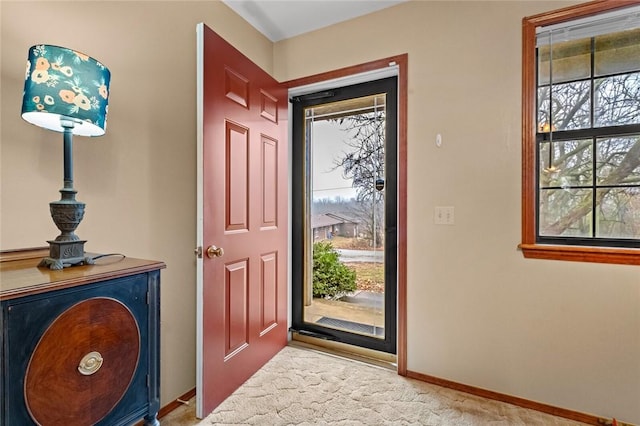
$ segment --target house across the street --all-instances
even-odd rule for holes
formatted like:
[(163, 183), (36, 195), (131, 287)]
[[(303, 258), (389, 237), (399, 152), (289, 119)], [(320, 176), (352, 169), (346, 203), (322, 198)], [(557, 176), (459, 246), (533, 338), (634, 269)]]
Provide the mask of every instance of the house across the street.
[(326, 239), (330, 239), (334, 236), (339, 236), (351, 238), (355, 238), (358, 237), (358, 228), (359, 222), (355, 219), (346, 215), (333, 213), (325, 213), (327, 214), (313, 215), (311, 217), (311, 222), (314, 239), (314, 241), (318, 241)]

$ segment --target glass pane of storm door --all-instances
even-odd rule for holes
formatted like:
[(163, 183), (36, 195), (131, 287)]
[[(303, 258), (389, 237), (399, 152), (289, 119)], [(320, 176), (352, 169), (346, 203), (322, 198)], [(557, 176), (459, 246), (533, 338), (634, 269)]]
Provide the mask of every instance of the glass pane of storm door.
[(303, 317), (305, 322), (324, 327), (381, 339), (385, 339), (385, 294), (384, 230), (385, 218), (385, 93), (307, 107), (304, 109), (308, 175), (307, 190), (307, 221), (305, 243), (306, 261)]

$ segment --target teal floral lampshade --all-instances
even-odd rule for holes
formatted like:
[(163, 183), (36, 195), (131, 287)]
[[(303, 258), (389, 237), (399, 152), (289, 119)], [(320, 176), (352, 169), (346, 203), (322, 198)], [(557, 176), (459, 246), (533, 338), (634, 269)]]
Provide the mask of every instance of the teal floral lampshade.
[(110, 72), (103, 64), (83, 53), (59, 46), (43, 45), (35, 45), (30, 48), (27, 64), (22, 109), (22, 118), (28, 122), (50, 130), (62, 132), (61, 118), (74, 121), (73, 134), (84, 136), (100, 136), (105, 133), (107, 117), (110, 76)]

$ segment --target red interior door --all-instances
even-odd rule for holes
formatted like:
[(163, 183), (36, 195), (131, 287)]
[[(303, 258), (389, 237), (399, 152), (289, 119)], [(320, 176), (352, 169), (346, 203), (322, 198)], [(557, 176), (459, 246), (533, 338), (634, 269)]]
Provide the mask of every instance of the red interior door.
[(209, 413), (284, 346), (287, 338), (287, 91), (270, 76), (202, 23), (199, 31), (201, 54), (200, 84), (201, 90), (201, 166), (202, 242), (203, 249), (199, 306), (199, 343), (198, 414), (203, 416)]

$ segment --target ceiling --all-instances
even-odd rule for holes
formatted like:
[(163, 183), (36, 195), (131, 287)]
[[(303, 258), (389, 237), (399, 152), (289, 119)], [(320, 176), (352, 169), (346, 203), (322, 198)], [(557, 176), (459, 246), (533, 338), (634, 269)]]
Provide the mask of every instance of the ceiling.
[(273, 42), (282, 40), (380, 10), (403, 2), (408, 0), (221, 0), (227, 5)]

